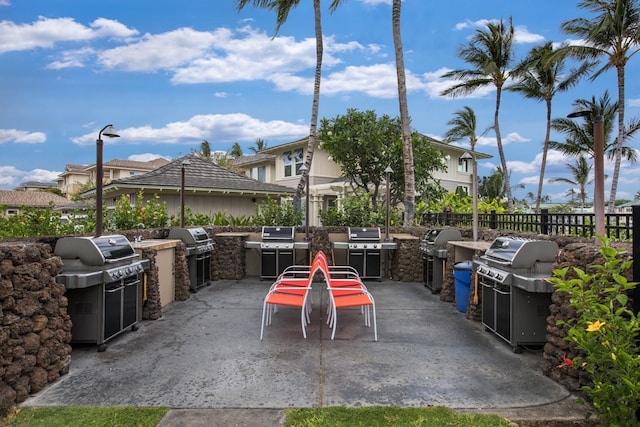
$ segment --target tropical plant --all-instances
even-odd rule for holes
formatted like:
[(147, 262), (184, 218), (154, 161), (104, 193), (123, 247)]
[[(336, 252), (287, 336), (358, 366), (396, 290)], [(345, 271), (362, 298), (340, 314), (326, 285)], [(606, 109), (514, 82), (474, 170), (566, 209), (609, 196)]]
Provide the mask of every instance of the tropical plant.
[(539, 213), (550, 137), (552, 106), (553, 97), (558, 93), (566, 91), (575, 85), (592, 68), (593, 64), (589, 62), (584, 62), (576, 68), (566, 71), (566, 61), (564, 56), (554, 54), (553, 42), (548, 42), (543, 45), (532, 49), (527, 56), (514, 70), (514, 76), (518, 79), (516, 83), (504, 89), (521, 93), (524, 97), (545, 102), (546, 108), (546, 124), (537, 194), (535, 204), (535, 211)]
[[(553, 129), (566, 135), (566, 142), (550, 141), (549, 147), (561, 151), (563, 154), (576, 157), (581, 155), (594, 156), (594, 123), (591, 117), (602, 116), (604, 124), (604, 151), (610, 160), (615, 157), (615, 144), (610, 142), (613, 131), (614, 120), (618, 109), (617, 103), (612, 102), (609, 93), (606, 91), (597, 101), (594, 95), (590, 100), (584, 99), (579, 99), (574, 102), (574, 108), (579, 111), (591, 111), (590, 117), (586, 116), (580, 121), (567, 118), (557, 118), (553, 120), (551, 125)], [(624, 140), (628, 143), (640, 129), (640, 120), (634, 119), (629, 122), (624, 132)], [(637, 152), (627, 145), (623, 144), (618, 149), (629, 162), (637, 162)]]
[[(343, 199), (340, 206), (320, 211), (319, 216), (323, 226), (358, 226), (362, 227), (379, 226), (386, 223), (385, 213), (379, 212), (374, 212), (371, 207), (371, 199), (367, 193), (360, 191), (347, 198)], [(397, 208), (390, 208), (390, 225), (399, 225), (402, 221), (402, 214)]]
[(568, 166), (573, 176), (573, 179), (560, 177), (552, 179), (551, 182), (563, 182), (575, 186), (579, 186), (577, 191), (570, 189), (574, 191), (575, 195), (581, 202), (581, 209), (584, 209), (587, 197), (586, 186), (593, 181), (589, 180), (591, 166), (586, 160), (585, 156), (580, 156), (574, 165), (570, 164)]
[[(311, 113), (309, 135), (304, 164), (308, 170), (302, 173), (296, 189), (293, 201), (294, 207), (299, 208), (301, 197), (305, 189), (309, 171), (310, 171), (316, 144), (316, 134), (318, 118), (320, 91), (321, 75), (323, 51), (323, 38), (321, 20), (320, 0), (313, 0), (314, 19), (314, 23), (316, 47), (316, 64), (314, 78), (314, 86)], [(286, 21), (291, 10), (299, 5), (300, 0), (235, 0), (238, 11), (241, 11), (246, 5), (250, 3), (257, 7), (275, 10), (276, 14), (276, 24), (275, 33), (277, 34), (280, 28)], [(329, 8), (330, 12), (335, 11), (343, 0), (332, 0)]]
[(396, 68), (400, 118), (401, 126), (403, 161), (404, 183), (404, 202), (405, 210), (404, 225), (407, 226), (413, 223), (415, 211), (415, 197), (416, 191), (412, 137), (410, 118), (407, 99), (405, 70), (403, 52), (403, 46), (401, 36), (401, 0), (393, 0), (392, 5), (392, 28), (394, 45)]
[[(395, 207), (404, 197), (403, 154), (401, 120), (386, 115), (378, 116), (371, 110), (362, 112), (355, 109), (349, 109), (345, 115), (330, 119), (322, 118), (318, 134), (323, 143), (323, 148), (341, 168), (344, 176), (354, 189), (369, 194), (373, 211), (378, 212), (379, 190), (386, 178), (386, 168), (391, 167), (392, 171), (390, 175), (391, 205)], [(440, 160), (443, 154), (432, 146), (425, 137), (413, 132), (412, 137), (412, 151), (416, 154), (414, 158), (414, 172), (419, 179), (415, 186), (420, 189), (422, 194), (433, 196), (442, 192), (432, 175), (435, 170), (445, 170)]]
[(249, 150), (253, 152), (255, 154), (262, 150), (266, 149), (267, 145), (266, 141), (260, 138), (257, 138), (255, 142), (254, 146), (249, 147)]
[(624, 275), (632, 266), (633, 260), (625, 256), (624, 250), (613, 248), (609, 240), (598, 236), (601, 243), (599, 251), (604, 260), (602, 264), (593, 265), (593, 273), (587, 274), (584, 270), (574, 267), (571, 275), (568, 267), (554, 271), (549, 281), (557, 291), (568, 295), (570, 304), (576, 311), (576, 316), (557, 322), (568, 330), (566, 340), (575, 344), (576, 354), (564, 357), (559, 369), (577, 369), (587, 373), (591, 382), (583, 387), (602, 425), (613, 426), (638, 426), (636, 414), (640, 404), (640, 349), (637, 338), (640, 331), (640, 321), (630, 306), (629, 295), (637, 284), (628, 281)]
[(132, 204), (130, 198), (126, 195), (122, 195), (115, 205), (115, 209), (107, 210), (105, 221), (109, 230), (126, 230), (142, 228), (154, 228), (165, 227), (169, 222), (169, 216), (167, 212), (167, 206), (166, 202), (160, 202), (157, 194), (149, 200), (145, 202), (143, 193), (141, 190), (137, 195), (135, 204)]
[(243, 155), (243, 151), (239, 143), (237, 142), (235, 142), (232, 146), (231, 150), (228, 153), (229, 156), (233, 158), (239, 157)]
[(296, 209), (290, 201), (283, 201), (280, 203), (274, 199), (270, 198), (261, 203), (256, 204), (256, 213), (253, 219), (253, 225), (284, 226), (297, 226), (302, 224), (302, 212)]
[[(454, 97), (470, 94), (489, 85), (494, 85), (496, 90), (495, 106), (493, 128), (495, 132), (497, 146), (503, 171), (508, 171), (501, 135), (499, 123), (499, 117), (501, 98), (503, 87), (510, 75), (509, 69), (513, 61), (514, 51), (513, 47), (514, 35), (514, 27), (510, 18), (509, 25), (505, 26), (504, 21), (488, 23), (486, 29), (477, 31), (468, 44), (459, 49), (458, 56), (473, 67), (469, 69), (458, 69), (447, 72), (441, 77), (457, 79), (461, 81), (442, 91), (442, 95), (449, 95)], [(509, 212), (513, 211), (513, 201), (508, 172), (503, 177), (503, 187), (507, 197)]]
[(640, 47), (640, 9), (637, 0), (581, 0), (577, 6), (597, 15), (593, 18), (575, 18), (562, 23), (561, 28), (565, 33), (582, 38), (585, 43), (564, 47), (564, 53), (580, 59), (598, 59), (604, 57), (606, 60), (603, 66), (592, 75), (592, 80), (612, 68), (616, 68), (618, 93), (618, 133), (613, 149), (615, 162), (608, 207), (610, 213), (614, 210), (621, 160), (623, 155), (622, 148), (625, 138), (625, 67), (631, 57), (637, 53)]
[(205, 140), (203, 140), (200, 145), (200, 149), (199, 151), (195, 151), (194, 154), (198, 157), (208, 161), (213, 161), (213, 158), (209, 142)]

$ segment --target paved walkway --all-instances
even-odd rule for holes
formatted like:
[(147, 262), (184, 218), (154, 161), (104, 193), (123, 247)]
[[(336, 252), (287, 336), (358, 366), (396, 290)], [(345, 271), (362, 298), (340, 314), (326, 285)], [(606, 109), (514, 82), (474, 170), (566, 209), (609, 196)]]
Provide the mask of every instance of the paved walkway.
[(164, 406), (172, 408), (160, 426), (253, 426), (282, 425), (285, 408), (304, 407), (389, 405), (412, 406), (443, 405), (457, 410), (500, 414), (511, 419), (583, 419), (584, 413), (567, 390), (543, 375), (538, 367), (542, 359), (541, 353), (514, 354), (508, 344), (456, 310), (455, 305), (442, 302), (420, 283), (372, 282), (366, 284), (376, 299), (379, 342), (373, 342), (373, 330), (364, 326), (359, 310), (343, 310), (338, 313), (338, 329), (333, 342), (323, 319), (327, 296), (320, 283), (313, 291), (314, 309), (307, 339), (302, 338), (298, 310), (282, 308), (274, 317), (272, 326), (266, 327), (264, 341), (259, 339), (263, 297), (269, 285), (267, 281), (247, 279), (239, 281), (221, 281), (200, 290), (186, 302), (175, 302), (164, 308), (161, 320), (142, 322), (138, 331), (125, 333), (109, 342), (108, 350), (99, 354), (94, 346), (74, 347), (70, 372), (58, 381), (24, 402), (21, 406), (111, 405)]

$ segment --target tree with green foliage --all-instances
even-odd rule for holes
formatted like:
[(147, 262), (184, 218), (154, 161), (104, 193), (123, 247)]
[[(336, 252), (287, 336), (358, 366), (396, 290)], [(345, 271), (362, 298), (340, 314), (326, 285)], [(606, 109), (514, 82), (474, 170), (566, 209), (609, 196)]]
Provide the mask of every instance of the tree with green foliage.
[(593, 59), (606, 58), (603, 66), (592, 75), (592, 80), (598, 77), (609, 69), (615, 68), (617, 76), (618, 97), (617, 110), (618, 134), (613, 148), (614, 160), (614, 165), (608, 209), (612, 213), (614, 208), (621, 161), (623, 154), (622, 148), (625, 140), (625, 67), (628, 62), (640, 49), (640, 7), (637, 0), (581, 0), (577, 6), (597, 15), (593, 18), (575, 18), (562, 23), (561, 28), (567, 34), (579, 37), (584, 43), (568, 46), (563, 50), (563, 54), (567, 54), (580, 59)]
[(517, 92), (527, 98), (545, 102), (546, 108), (546, 126), (535, 206), (535, 211), (539, 213), (547, 158), (549, 146), (551, 128), (552, 100), (557, 93), (564, 92), (575, 86), (582, 77), (593, 67), (593, 63), (585, 62), (567, 72), (566, 67), (566, 60), (564, 56), (556, 55), (552, 42), (548, 42), (541, 46), (534, 47), (523, 61), (517, 66), (513, 72), (517, 79), (516, 83), (507, 87), (506, 90)]
[(561, 177), (552, 179), (551, 182), (563, 182), (574, 186), (578, 186), (578, 190), (574, 191), (576, 197), (581, 201), (581, 209), (584, 209), (586, 200), (588, 196), (586, 189), (587, 185), (592, 182), (589, 178), (591, 168), (591, 164), (588, 163), (585, 156), (581, 155), (577, 159), (575, 164), (569, 164), (568, 166), (572, 174), (572, 178)]
[[(320, 0), (313, 0), (315, 38), (316, 46), (316, 64), (314, 78), (314, 84), (310, 124), (309, 135), (304, 164), (307, 168), (307, 172), (301, 174), (294, 197), (293, 203), (296, 208), (300, 206), (301, 197), (305, 189), (315, 149), (317, 143), (316, 138), (318, 118), (320, 93), (321, 75), (323, 52), (323, 36), (322, 32)], [(277, 34), (280, 28), (286, 21), (291, 10), (299, 6), (300, 0), (235, 0), (239, 12), (249, 3), (256, 7), (269, 9), (276, 12), (276, 24), (275, 33)], [(342, 0), (332, 0), (329, 8), (330, 12), (334, 12), (341, 4)]]
[(249, 147), (249, 150), (256, 154), (260, 151), (266, 149), (267, 145), (266, 141), (260, 138), (257, 138), (253, 146)]
[[(462, 47), (458, 52), (458, 56), (470, 65), (471, 69), (458, 69), (447, 72), (441, 77), (457, 79), (462, 81), (442, 91), (442, 95), (449, 95), (454, 97), (473, 93), (480, 89), (490, 85), (494, 86), (496, 90), (495, 106), (493, 128), (495, 132), (497, 145), (501, 163), (502, 171), (508, 171), (501, 135), (499, 123), (499, 116), (502, 90), (510, 75), (510, 68), (514, 58), (514, 27), (510, 18), (509, 25), (505, 25), (503, 20), (488, 23), (486, 29), (478, 30), (467, 45)], [(513, 201), (508, 172), (503, 177), (503, 187), (508, 201), (509, 211), (513, 211)]]
[[(378, 211), (378, 204), (380, 188), (386, 181), (385, 169), (389, 166), (393, 169), (391, 176), (391, 207), (406, 199), (404, 192), (404, 179), (402, 133), (400, 120), (387, 115), (379, 116), (372, 110), (362, 112), (355, 109), (349, 109), (345, 115), (330, 119), (322, 118), (318, 134), (323, 144), (323, 148), (342, 169), (344, 178), (350, 183), (353, 189), (369, 194), (372, 211)], [(433, 171), (445, 169), (441, 161), (444, 153), (432, 147), (427, 138), (414, 132), (412, 138), (415, 176), (420, 178), (416, 183), (416, 188), (422, 191), (423, 195), (433, 197), (443, 192), (439, 184), (433, 177)]]

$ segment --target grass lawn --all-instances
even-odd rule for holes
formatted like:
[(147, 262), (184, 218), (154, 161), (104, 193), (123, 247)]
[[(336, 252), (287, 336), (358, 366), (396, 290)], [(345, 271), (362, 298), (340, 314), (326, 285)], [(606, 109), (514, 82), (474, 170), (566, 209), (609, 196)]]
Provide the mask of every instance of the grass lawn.
[[(334, 407), (311, 409), (291, 409), (286, 411), (285, 426), (290, 427), (354, 427), (399, 426), (416, 427), (420, 426), (431, 427), (509, 427), (509, 422), (497, 415), (459, 414), (450, 409), (443, 407), (414, 408), (386, 407), (379, 406), (359, 408)], [(167, 412), (168, 408), (124, 407), (45, 407), (41, 408), (25, 408), (17, 410), (8, 417), (0, 421), (1, 427), (155, 427)]]

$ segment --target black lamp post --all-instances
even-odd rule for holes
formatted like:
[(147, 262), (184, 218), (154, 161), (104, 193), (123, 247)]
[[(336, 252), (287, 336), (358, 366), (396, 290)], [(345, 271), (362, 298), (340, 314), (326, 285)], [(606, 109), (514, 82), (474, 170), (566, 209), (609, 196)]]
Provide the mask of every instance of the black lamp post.
[(310, 200), (309, 187), (309, 169), (305, 163), (299, 169), (305, 177), (305, 239), (307, 242), (310, 241), (309, 224), (309, 219), (310, 221), (309, 215), (310, 209), (309, 204)]
[(593, 117), (594, 159), (594, 198), (595, 234), (604, 237), (606, 236), (605, 223), (604, 198), (604, 118), (600, 115), (594, 115), (591, 110), (576, 111), (566, 116), (569, 118), (586, 117)]
[(96, 237), (101, 236), (103, 229), (102, 195), (103, 179), (103, 144), (102, 135), (106, 136), (110, 138), (119, 137), (115, 129), (111, 123), (102, 128), (99, 133), (97, 141), (96, 156), (96, 233)]
[(477, 174), (477, 163), (475, 155), (475, 152), (470, 153), (466, 152), (459, 158), (467, 160), (472, 160), (472, 196), (473, 204), (472, 223), (473, 241), (478, 241), (478, 197)]
[(387, 166), (388, 167), (384, 170), (386, 178), (386, 222), (385, 226), (386, 230), (385, 239), (386, 241), (390, 241), (390, 176), (393, 171), (391, 167)]
[(185, 170), (186, 166), (190, 164), (190, 160), (183, 160), (181, 164), (181, 183), (180, 196), (181, 218), (181, 227), (184, 228), (185, 226)]

